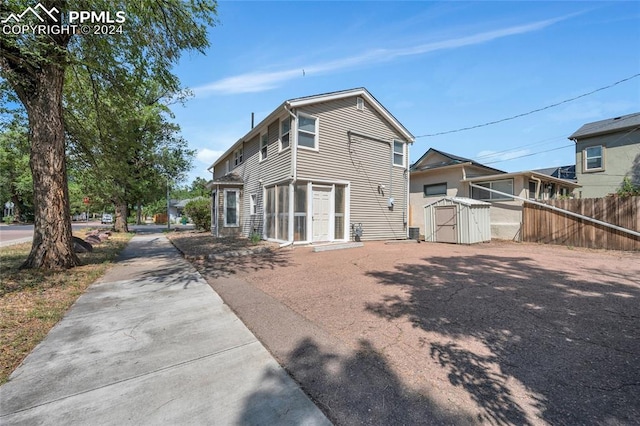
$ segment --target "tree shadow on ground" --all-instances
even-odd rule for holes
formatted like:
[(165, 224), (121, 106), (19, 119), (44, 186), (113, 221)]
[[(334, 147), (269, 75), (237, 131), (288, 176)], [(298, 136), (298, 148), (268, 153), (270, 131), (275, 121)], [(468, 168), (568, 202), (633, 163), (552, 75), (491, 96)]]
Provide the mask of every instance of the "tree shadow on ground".
[[(463, 388), (477, 404), (482, 413), (481, 419), (496, 424), (527, 424), (534, 420), (520, 404), (521, 398), (515, 396), (509, 379), (514, 378), (524, 385), (529, 398), (543, 420), (551, 424), (633, 424), (640, 418), (640, 369), (637, 364), (640, 357), (640, 287), (637, 270), (610, 272), (598, 270), (587, 271), (594, 279), (575, 277), (560, 270), (545, 269), (527, 257), (501, 257), (485, 255), (425, 258), (419, 263), (398, 265), (395, 271), (374, 271), (366, 273), (384, 285), (393, 286), (404, 293), (391, 295), (378, 303), (367, 304), (367, 310), (389, 320), (408, 318), (414, 326), (443, 336), (441, 341), (425, 341), (430, 358), (447, 370), (451, 385)], [(469, 338), (480, 342), (484, 350), (468, 347)]]
[[(356, 351), (346, 354), (323, 350), (311, 337), (301, 340), (283, 363), (286, 369), (331, 421), (337, 425), (433, 425), (452, 424), (461, 425), (474, 424), (474, 419), (445, 411), (427, 398), (406, 389), (399, 378), (395, 375), (383, 357), (376, 352), (370, 342), (362, 339)], [(271, 401), (286, 397), (286, 391), (257, 391), (246, 400), (240, 424), (255, 424), (250, 421), (257, 407), (264, 406)], [(273, 380), (273, 372), (267, 371), (263, 378), (263, 382)]]
[(230, 256), (223, 259), (213, 259), (192, 261), (192, 263), (200, 272), (205, 271), (209, 277), (214, 278), (229, 276), (242, 273), (249, 273), (264, 269), (274, 269), (278, 267), (285, 267), (291, 265), (291, 253), (287, 250), (275, 250), (239, 256)]

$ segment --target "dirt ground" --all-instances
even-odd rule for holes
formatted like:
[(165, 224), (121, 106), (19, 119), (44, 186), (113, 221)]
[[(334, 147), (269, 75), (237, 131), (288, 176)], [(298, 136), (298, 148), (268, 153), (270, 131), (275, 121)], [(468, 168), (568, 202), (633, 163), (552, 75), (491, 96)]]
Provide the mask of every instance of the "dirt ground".
[(637, 424), (640, 414), (640, 253), (612, 252), (504, 242), (466, 246), (462, 245), (368, 242), (361, 248), (313, 253), (310, 247), (284, 248), (273, 253), (215, 262), (200, 261), (197, 266), (211, 285), (336, 424), (608, 424)]

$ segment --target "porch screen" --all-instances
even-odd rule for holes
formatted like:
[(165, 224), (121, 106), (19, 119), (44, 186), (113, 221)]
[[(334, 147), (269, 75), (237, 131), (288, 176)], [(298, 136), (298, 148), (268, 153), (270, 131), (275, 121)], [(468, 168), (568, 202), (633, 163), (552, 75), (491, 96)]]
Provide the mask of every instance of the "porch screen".
[(278, 219), (277, 224), (277, 239), (284, 240), (284, 241), (288, 240), (288, 233), (289, 211), (289, 185), (277, 185), (277, 215)]
[(303, 184), (298, 184), (295, 186), (294, 203), (294, 241), (307, 241), (306, 230), (307, 200), (307, 183)]
[(276, 239), (276, 187), (269, 187), (271, 188), (266, 188), (265, 193), (266, 198), (265, 203), (265, 234), (267, 238)]
[(335, 185), (335, 209), (334, 232), (334, 239), (343, 239), (345, 234), (344, 230), (345, 210), (345, 186)]

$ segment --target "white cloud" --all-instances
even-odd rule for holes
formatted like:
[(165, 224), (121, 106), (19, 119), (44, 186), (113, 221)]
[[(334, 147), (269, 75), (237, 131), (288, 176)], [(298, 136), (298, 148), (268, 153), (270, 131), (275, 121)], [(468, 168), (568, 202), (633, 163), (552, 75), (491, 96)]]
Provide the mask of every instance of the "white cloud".
[(270, 72), (253, 72), (225, 78), (192, 89), (196, 96), (206, 96), (215, 93), (219, 94), (252, 93), (265, 91), (278, 87), (284, 82), (296, 78), (301, 78), (305, 75), (321, 74), (357, 66), (389, 61), (398, 57), (419, 55), (440, 50), (444, 50), (485, 43), (493, 40), (540, 30), (566, 19), (573, 15), (539, 21), (528, 24), (490, 31), (462, 37), (455, 38), (403, 48), (393, 49), (374, 49), (363, 54), (312, 65), (302, 66), (292, 69)]
[(196, 160), (200, 161), (209, 165), (213, 164), (213, 162), (217, 160), (225, 151), (221, 151), (213, 150), (206, 148), (198, 149), (198, 151), (196, 156)]

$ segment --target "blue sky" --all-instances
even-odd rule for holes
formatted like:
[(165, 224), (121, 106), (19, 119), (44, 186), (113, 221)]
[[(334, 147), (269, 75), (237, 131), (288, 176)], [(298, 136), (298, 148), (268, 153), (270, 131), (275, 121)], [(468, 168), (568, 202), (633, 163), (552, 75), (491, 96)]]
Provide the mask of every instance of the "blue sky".
[[(543, 2), (539, 1), (467, 2), (387, 2), (383, 1), (325, 2), (287, 1), (268, 2), (219, 1), (219, 25), (210, 29), (211, 46), (206, 55), (186, 54), (174, 71), (195, 95), (183, 106), (172, 107), (184, 136), (198, 153), (188, 183), (198, 176), (211, 179), (206, 169), (228, 148), (249, 130), (253, 111), (256, 125), (286, 99), (359, 87), (366, 87), (417, 139), (411, 148), (412, 163), (431, 147), (466, 157), (508, 172), (571, 164), (575, 161), (573, 143), (566, 138), (585, 123), (640, 111), (640, 54), (640, 2)], [(522, 117), (466, 131), (427, 136), (504, 119), (558, 103), (562, 104)], [(634, 76), (628, 80), (570, 102), (563, 102)]]

